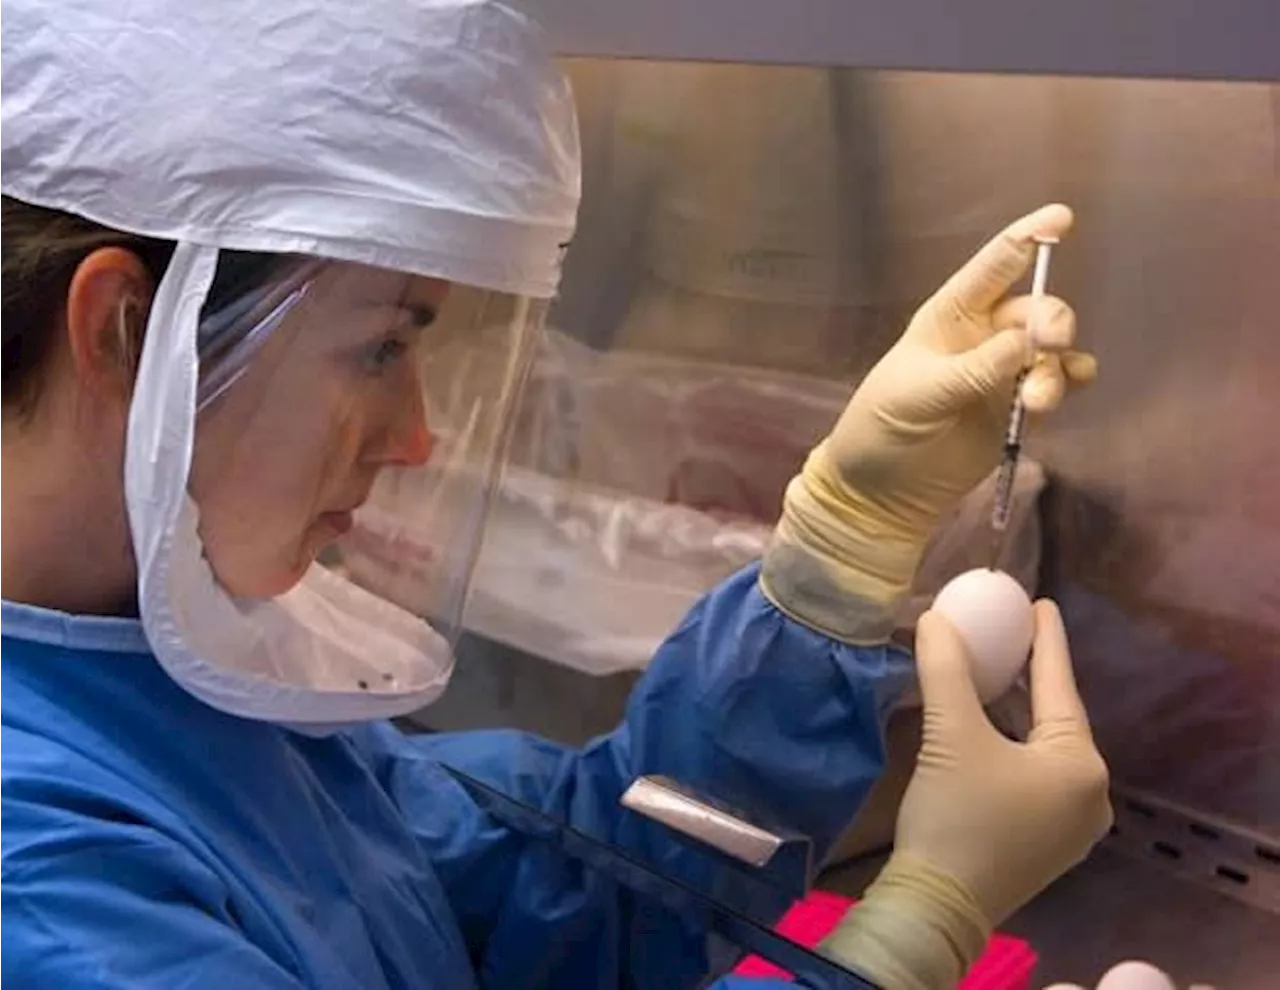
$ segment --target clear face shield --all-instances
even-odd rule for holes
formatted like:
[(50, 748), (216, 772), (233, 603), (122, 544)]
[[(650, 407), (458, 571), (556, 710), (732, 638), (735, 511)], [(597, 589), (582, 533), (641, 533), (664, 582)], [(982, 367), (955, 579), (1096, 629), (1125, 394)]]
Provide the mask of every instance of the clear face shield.
[(171, 622), (151, 623), (172, 629), (203, 672), (180, 660), (174, 676), (216, 707), (298, 725), (326, 725), (407, 712), (433, 700), (447, 682), (468, 588), (513, 417), (548, 303), (352, 263), (282, 257), (254, 287), (218, 294), (221, 305), (206, 304), (198, 325), (199, 372), (187, 510), (177, 523), (171, 562), (163, 571)]

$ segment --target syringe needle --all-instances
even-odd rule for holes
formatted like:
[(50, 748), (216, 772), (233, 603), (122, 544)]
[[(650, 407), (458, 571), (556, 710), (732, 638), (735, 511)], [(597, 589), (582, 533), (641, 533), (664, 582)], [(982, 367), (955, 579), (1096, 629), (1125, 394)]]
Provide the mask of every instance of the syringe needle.
[[(990, 566), (995, 570), (1002, 560), (1009, 521), (1011, 516), (1016, 473), (1025, 430), (1026, 410), (1022, 395), (1022, 389), (1030, 369), (1029, 365), (1020, 372), (1015, 381), (1013, 401), (1005, 433), (1001, 461), (997, 476), (991, 517), (992, 541)], [(1035, 301), (1043, 297), (1046, 291), (1052, 247), (1057, 243), (1057, 238), (1037, 237), (1037, 249), (1032, 281), (1031, 297), (1033, 301), (1031, 311), (1033, 321), (1038, 311)], [(1027, 327), (1034, 343), (1034, 327)]]

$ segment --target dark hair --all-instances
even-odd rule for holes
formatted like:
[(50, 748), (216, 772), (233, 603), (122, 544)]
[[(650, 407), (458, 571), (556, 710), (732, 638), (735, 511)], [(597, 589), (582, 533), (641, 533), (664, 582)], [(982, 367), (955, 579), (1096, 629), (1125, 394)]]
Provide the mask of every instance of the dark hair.
[[(27, 416), (38, 401), (44, 373), (64, 316), (65, 299), (78, 265), (94, 251), (108, 247), (126, 248), (137, 256), (158, 286), (176, 248), (174, 242), (118, 231), (67, 212), (35, 206), (7, 196), (2, 197), (2, 263), (0, 267), (0, 292), (3, 298), (3, 409)], [(281, 262), (280, 256), (260, 253), (222, 251), (205, 309), (213, 311), (267, 280)], [(133, 352), (140, 353), (140, 340)]]

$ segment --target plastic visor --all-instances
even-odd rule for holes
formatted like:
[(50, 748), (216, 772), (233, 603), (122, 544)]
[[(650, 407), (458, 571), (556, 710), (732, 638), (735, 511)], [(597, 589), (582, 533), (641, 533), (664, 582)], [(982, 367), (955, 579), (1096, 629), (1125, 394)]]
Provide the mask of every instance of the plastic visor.
[[(143, 590), (143, 612), (159, 656), (174, 677), (206, 701), (238, 714), (302, 725), (333, 724), (398, 713), (422, 706), (444, 688), (490, 501), (508, 440), (509, 428), (547, 303), (351, 263), (283, 259), (263, 281), (220, 306), (206, 305), (197, 333), (200, 362), (187, 506), (173, 525), (172, 547)], [(472, 373), (471, 353), (484, 355), (484, 376)], [(490, 373), (496, 356), (503, 373)]]

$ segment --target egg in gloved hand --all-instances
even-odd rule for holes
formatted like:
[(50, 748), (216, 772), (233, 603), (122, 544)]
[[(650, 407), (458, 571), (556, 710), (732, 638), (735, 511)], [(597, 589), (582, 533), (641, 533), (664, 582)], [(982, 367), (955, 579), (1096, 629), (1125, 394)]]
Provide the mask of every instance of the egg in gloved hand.
[(988, 704), (1001, 696), (1011, 687), (1026, 663), (1034, 635), (1034, 621), (1031, 600), (1019, 583), (1007, 573), (987, 568), (980, 568), (965, 572), (949, 581), (936, 596), (931, 609), (945, 616), (957, 632), (968, 650), (973, 680), (983, 704)]
[(1175, 984), (1165, 973), (1149, 963), (1131, 960), (1120, 963), (1107, 972), (1098, 984), (1096, 990), (1176, 990)]

